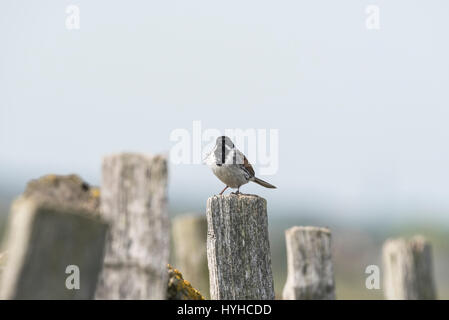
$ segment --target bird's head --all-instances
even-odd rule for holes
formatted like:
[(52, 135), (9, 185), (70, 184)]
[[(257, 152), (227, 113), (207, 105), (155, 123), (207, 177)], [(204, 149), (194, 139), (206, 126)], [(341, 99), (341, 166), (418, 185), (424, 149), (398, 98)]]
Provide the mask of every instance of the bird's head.
[(214, 154), (216, 161), (218, 165), (222, 164), (227, 163), (227, 159), (229, 161), (228, 155), (235, 153), (233, 152), (235, 148), (235, 147), (233, 143), (229, 137), (225, 136), (219, 136), (216, 141), (216, 145), (214, 150)]
[(230, 149), (234, 148), (234, 145), (232, 141), (229, 137), (225, 136), (221, 136), (216, 139), (216, 146), (219, 147), (223, 147), (224, 144), (225, 148), (230, 148)]

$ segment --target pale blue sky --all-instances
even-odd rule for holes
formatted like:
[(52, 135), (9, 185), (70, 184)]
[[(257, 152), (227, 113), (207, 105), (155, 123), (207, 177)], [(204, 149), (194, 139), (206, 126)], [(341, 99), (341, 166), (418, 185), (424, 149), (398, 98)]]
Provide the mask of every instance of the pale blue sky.
[[(360, 213), (373, 217), (384, 211), (400, 219), (415, 212), (428, 212), (425, 218), (449, 222), (449, 125), (449, 26), (447, 1), (358, 1), (195, 1), (32, 1), (2, 0), (0, 7), (0, 189), (21, 190), (26, 181), (49, 172), (62, 173), (76, 172), (92, 183), (100, 183), (101, 155), (120, 151), (167, 152), (173, 144), (169, 140), (169, 133), (176, 128), (191, 129), (193, 120), (201, 120), (204, 128), (279, 129), (279, 173), (264, 178), (278, 186), (278, 190), (266, 190), (256, 185), (244, 186), (241, 190), (266, 197), (273, 213), (282, 207), (297, 208), (304, 206), (329, 209), (337, 215), (360, 217)], [(179, 165), (170, 167), (170, 201), (182, 204), (186, 197), (201, 208), (208, 196), (221, 190), (222, 185), (205, 166), (198, 165)], [(81, 29), (70, 31), (65, 28), (65, 7), (70, 4), (79, 5)], [(381, 30), (372, 32), (365, 28), (366, 5), (379, 5)]]

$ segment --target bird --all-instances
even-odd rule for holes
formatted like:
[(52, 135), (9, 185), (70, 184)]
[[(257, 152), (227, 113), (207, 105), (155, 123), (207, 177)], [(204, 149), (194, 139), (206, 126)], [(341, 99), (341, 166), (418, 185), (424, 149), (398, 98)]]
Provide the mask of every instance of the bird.
[(239, 188), (250, 181), (254, 182), (267, 188), (276, 188), (275, 186), (256, 177), (254, 169), (242, 152), (237, 149), (229, 137), (225, 136), (221, 136), (216, 139), (216, 143), (214, 148), (207, 156), (204, 161), (212, 170), (216, 177), (220, 179), (226, 186), (219, 194), (220, 196), (227, 188), (238, 189), (234, 194), (239, 195), (240, 193)]

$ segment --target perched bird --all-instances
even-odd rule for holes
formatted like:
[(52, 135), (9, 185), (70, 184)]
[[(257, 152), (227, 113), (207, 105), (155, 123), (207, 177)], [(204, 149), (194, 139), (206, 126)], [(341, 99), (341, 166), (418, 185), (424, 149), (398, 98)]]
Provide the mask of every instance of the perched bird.
[(220, 193), (220, 196), (229, 187), (237, 190), (235, 194), (239, 194), (239, 188), (250, 181), (254, 182), (267, 188), (276, 188), (275, 186), (256, 177), (255, 178), (255, 173), (253, 168), (243, 153), (236, 148), (229, 137), (225, 136), (222, 136), (217, 138), (215, 147), (214, 148), (205, 159), (205, 163), (211, 168), (213, 172), (226, 186)]

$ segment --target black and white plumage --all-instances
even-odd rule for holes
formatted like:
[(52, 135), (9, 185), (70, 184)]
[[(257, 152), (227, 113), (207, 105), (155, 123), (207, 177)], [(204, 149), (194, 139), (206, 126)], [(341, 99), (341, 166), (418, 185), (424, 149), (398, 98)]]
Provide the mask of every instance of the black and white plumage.
[(211, 168), (213, 172), (226, 186), (220, 193), (220, 195), (229, 187), (237, 190), (236, 194), (239, 194), (239, 188), (250, 181), (254, 182), (267, 188), (277, 188), (274, 186), (256, 177), (255, 178), (255, 173), (253, 168), (243, 153), (236, 148), (229, 137), (222, 136), (217, 138), (215, 147), (214, 148), (205, 159), (205, 163)]

